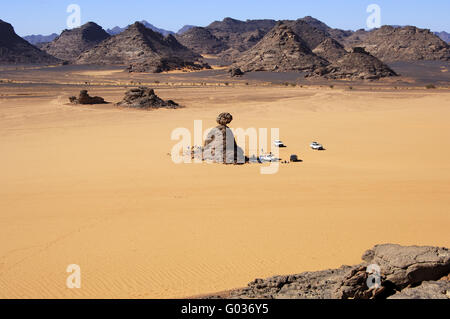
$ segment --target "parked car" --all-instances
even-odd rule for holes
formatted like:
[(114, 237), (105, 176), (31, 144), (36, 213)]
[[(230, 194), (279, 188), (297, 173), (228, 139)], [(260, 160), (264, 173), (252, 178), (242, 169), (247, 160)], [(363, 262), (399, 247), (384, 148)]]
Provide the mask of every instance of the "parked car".
[(275, 140), (274, 143), (275, 146), (278, 147), (286, 147), (283, 142), (279, 140)]
[(310, 147), (314, 150), (324, 150), (324, 149), (323, 145), (317, 142), (312, 142), (310, 145)]
[(293, 154), (290, 156), (290, 162), (298, 162), (299, 160), (297, 155)]

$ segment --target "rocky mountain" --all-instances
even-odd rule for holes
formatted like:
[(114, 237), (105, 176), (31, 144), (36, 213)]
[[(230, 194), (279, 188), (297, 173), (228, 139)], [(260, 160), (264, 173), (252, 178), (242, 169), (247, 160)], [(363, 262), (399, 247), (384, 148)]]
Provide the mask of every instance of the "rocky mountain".
[(53, 33), (49, 35), (34, 35), (24, 36), (23, 38), (30, 43), (34, 45), (36, 45), (42, 43), (47, 43), (52, 41), (59, 36), (55, 33)]
[(11, 24), (0, 20), (0, 64), (48, 64), (61, 62), (56, 58), (40, 50), (16, 34)]
[(98, 25), (92, 22), (88, 22), (80, 27), (69, 30), (65, 30), (55, 39), (51, 42), (43, 46), (42, 49), (48, 53), (64, 61), (73, 61), (82, 53), (94, 47), (101, 42), (110, 36)]
[(291, 27), (284, 23), (278, 23), (278, 25), (265, 35), (263, 39), (250, 49), (241, 54), (232, 66), (240, 69), (244, 72), (255, 71), (271, 71), (275, 72), (296, 71), (312, 71), (320, 67), (324, 67), (330, 63), (314, 54), (305, 41), (295, 33)]
[(450, 33), (443, 31), (439, 32), (434, 32), (434, 34), (441, 38), (444, 41), (448, 43), (450, 43)]
[(201, 54), (217, 54), (226, 50), (229, 48), (228, 45), (224, 43), (224, 41), (220, 40), (211, 33), (207, 28), (199, 27), (194, 27), (180, 35), (175, 36), (179, 42), (185, 46), (191, 49), (195, 52)]
[(75, 62), (77, 64), (98, 64), (127, 65), (130, 72), (159, 72), (168, 71), (176, 69), (199, 69), (208, 68), (209, 66), (201, 61), (201, 56), (179, 43), (173, 35), (169, 35), (165, 37), (161, 34), (145, 27), (142, 23), (137, 22), (119, 34), (111, 37), (101, 43), (95, 47), (81, 54)]
[(193, 28), (197, 26), (191, 25), (186, 25), (184, 26), (178, 30), (177, 34), (180, 35), (181, 35)]
[[(174, 32), (159, 28), (144, 20), (140, 21), (141, 25), (142, 24), (146, 27), (156, 32), (160, 33), (165, 36), (169, 35), (170, 34), (174, 34)], [(106, 32), (111, 35), (116, 35), (126, 30), (126, 29), (131, 26), (129, 25), (126, 27), (122, 28), (117, 26), (111, 29), (107, 29)]]
[(444, 41), (427, 29), (421, 29), (412, 26), (400, 27), (385, 26), (371, 31), (364, 35), (360, 42), (357, 41), (353, 42), (353, 45), (364, 47), (370, 53), (384, 62), (406, 61), (435, 60), (450, 61), (450, 46)]
[(342, 57), (336, 60), (331, 64), (322, 68), (317, 69), (312, 73), (315, 75), (330, 79), (343, 79), (354, 80), (358, 79), (363, 80), (372, 80), (379, 79), (383, 77), (396, 76), (397, 74), (385, 64), (375, 57), (371, 55), (362, 48), (354, 48), (353, 52), (344, 54)]

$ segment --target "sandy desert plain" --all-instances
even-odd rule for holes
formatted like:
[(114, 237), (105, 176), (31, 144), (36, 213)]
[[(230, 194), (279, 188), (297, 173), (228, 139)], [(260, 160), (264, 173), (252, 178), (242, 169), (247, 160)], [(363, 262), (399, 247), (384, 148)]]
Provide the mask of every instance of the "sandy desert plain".
[[(424, 80), (403, 77), (388, 81), (352, 83), (340, 82), (311, 83), (303, 80), (295, 85), (282, 85), (284, 81), (294, 81), (298, 75), (251, 74), (232, 80), (222, 70), (154, 75), (148, 74), (130, 74), (109, 67), (0, 68), (0, 298), (175, 298), (202, 295), (244, 286), (252, 279), (359, 263), (364, 250), (382, 242), (415, 245), (450, 246), (450, 80), (447, 65), (434, 66), (441, 81), (436, 89), (423, 88), (434, 75)], [(178, 127), (193, 129), (193, 120), (203, 120), (204, 128), (215, 126), (215, 118), (221, 111), (233, 114), (232, 128), (280, 128), (280, 138), (289, 146), (281, 151), (281, 158), (288, 159), (290, 154), (297, 154), (304, 162), (281, 165), (278, 174), (260, 175), (260, 165), (174, 164), (168, 154), (176, 141), (171, 141), (171, 131)], [(181, 109), (145, 111), (118, 108), (111, 104), (95, 106), (68, 105), (68, 97), (85, 88), (111, 102), (120, 102), (126, 89), (139, 83), (153, 87), (161, 98), (174, 100), (186, 107)], [(67, 289), (68, 264), (81, 265), (82, 289)], [(326, 151), (314, 153), (308, 145), (316, 140), (324, 144)], [(431, 66), (422, 66), (422, 70), (433, 71)], [(400, 73), (409, 74), (405, 67)]]

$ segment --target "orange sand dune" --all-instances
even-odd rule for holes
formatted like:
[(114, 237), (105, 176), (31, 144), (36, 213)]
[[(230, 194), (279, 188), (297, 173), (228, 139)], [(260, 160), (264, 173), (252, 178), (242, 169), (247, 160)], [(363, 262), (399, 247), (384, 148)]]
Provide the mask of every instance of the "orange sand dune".
[[(450, 93), (445, 91), (371, 92), (269, 87), (261, 88), (205, 87), (160, 89), (156, 93), (185, 105), (185, 109), (152, 111), (118, 110), (111, 106), (89, 107), (63, 105), (73, 90), (50, 91), (52, 97), (22, 97), (0, 98), (0, 298), (162, 298), (190, 296), (240, 287), (257, 277), (301, 272), (358, 263), (364, 250), (378, 243), (422, 244), (450, 246)], [(178, 126), (192, 129), (194, 119), (204, 120), (204, 128), (213, 126), (216, 115), (224, 111), (231, 112), (235, 118), (231, 127), (278, 127), (283, 141), (289, 146), (280, 153), (285, 160), (294, 152), (305, 162), (281, 166), (276, 175), (260, 175), (258, 165), (232, 166), (200, 164), (175, 165), (167, 154), (176, 142), (170, 139), (171, 131)], [(70, 264), (81, 265), (82, 289), (68, 289), (66, 267)], [(113, 102), (121, 99), (123, 88), (101, 92), (89, 92)], [(323, 143), (327, 150), (315, 153), (307, 147), (313, 139)]]

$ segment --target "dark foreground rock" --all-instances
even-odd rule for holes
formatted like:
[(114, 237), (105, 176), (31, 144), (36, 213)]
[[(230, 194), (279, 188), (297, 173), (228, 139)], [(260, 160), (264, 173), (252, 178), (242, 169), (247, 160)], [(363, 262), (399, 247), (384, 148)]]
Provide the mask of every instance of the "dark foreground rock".
[(389, 297), (388, 299), (450, 299), (450, 282), (441, 280), (442, 281), (433, 281), (423, 282), (420, 286), (408, 288), (403, 289), (402, 291), (395, 294)]
[(74, 96), (69, 97), (69, 101), (73, 104), (83, 104), (87, 105), (100, 104), (104, 104), (108, 103), (101, 97), (96, 96), (92, 97), (89, 95), (87, 90), (82, 90), (79, 95), (78, 98)]
[[(362, 257), (363, 263), (353, 266), (346, 266), (336, 269), (313, 272), (307, 272), (295, 275), (281, 276), (276, 276), (265, 279), (257, 279), (248, 284), (248, 287), (228, 292), (227, 297), (231, 298), (292, 299), (381, 299), (389, 298), (398, 299), (434, 298), (439, 299), (450, 298), (450, 282), (448, 278), (450, 271), (450, 252), (448, 248), (409, 246), (408, 247), (392, 244), (378, 245), (364, 253)], [(368, 288), (368, 266), (372, 267), (376, 264), (380, 270), (380, 279), (381, 285)], [(219, 295), (212, 295), (207, 298), (223, 298)]]
[(179, 104), (171, 100), (166, 101), (158, 97), (155, 93), (153, 89), (146, 87), (140, 87), (138, 88), (134, 88), (127, 91), (122, 101), (116, 104), (117, 106), (135, 108), (146, 109), (169, 108), (175, 109), (176, 108), (180, 108)]

